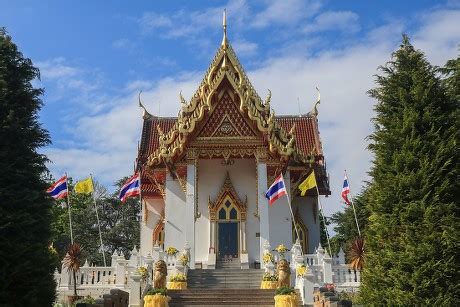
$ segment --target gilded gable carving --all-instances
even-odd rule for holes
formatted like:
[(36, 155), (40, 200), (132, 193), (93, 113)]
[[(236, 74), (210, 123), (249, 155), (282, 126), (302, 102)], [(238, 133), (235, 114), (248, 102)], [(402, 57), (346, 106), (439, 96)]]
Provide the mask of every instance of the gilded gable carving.
[(199, 138), (206, 137), (227, 137), (256, 136), (256, 134), (251, 127), (242, 116), (237, 106), (228, 93), (226, 91), (221, 99), (216, 105), (207, 122), (205, 123), (203, 128), (198, 135)]

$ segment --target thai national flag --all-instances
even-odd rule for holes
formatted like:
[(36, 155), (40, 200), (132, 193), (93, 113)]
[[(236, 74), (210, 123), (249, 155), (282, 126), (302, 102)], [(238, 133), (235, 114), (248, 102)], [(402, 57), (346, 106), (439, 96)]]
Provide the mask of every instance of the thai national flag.
[(350, 202), (348, 198), (348, 194), (350, 194), (350, 190), (348, 182), (348, 179), (346, 175), (345, 174), (344, 180), (343, 187), (341, 195), (347, 205), (350, 205)]
[(67, 176), (64, 176), (57, 181), (46, 191), (49, 195), (55, 199), (62, 199), (66, 197), (68, 193), (67, 184)]
[(270, 186), (265, 195), (268, 200), (269, 198), (269, 204), (271, 205), (278, 199), (282, 196), (287, 194), (285, 184), (283, 179), (282, 174), (275, 179), (274, 183)]
[(122, 202), (124, 202), (127, 198), (136, 196), (140, 195), (140, 177), (138, 173), (137, 173), (128, 180), (122, 187), (120, 191), (119, 197)]

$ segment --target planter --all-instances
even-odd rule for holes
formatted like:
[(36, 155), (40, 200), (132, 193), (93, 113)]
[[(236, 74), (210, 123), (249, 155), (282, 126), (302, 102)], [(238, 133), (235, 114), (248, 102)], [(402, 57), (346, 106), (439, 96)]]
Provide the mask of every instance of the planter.
[(277, 295), (274, 297), (275, 301), (275, 307), (294, 307), (301, 306), (300, 301), (297, 295), (296, 294), (293, 294), (289, 295)]
[(260, 289), (277, 289), (278, 282), (276, 281), (262, 281), (261, 284)]
[(156, 295), (146, 295), (144, 298), (144, 307), (168, 307), (169, 305), (168, 303), (171, 299), (172, 298), (168, 296), (164, 296), (159, 294), (154, 294)]
[(178, 290), (187, 289), (187, 282), (167, 282), (167, 289), (176, 290)]

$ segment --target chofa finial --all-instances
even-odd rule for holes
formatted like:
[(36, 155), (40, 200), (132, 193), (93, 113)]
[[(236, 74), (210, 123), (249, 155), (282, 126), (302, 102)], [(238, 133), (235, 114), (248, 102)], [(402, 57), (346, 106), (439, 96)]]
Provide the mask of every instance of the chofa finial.
[(223, 16), (223, 34), (222, 47), (223, 45), (225, 49), (227, 46), (227, 32), (226, 27), (227, 29), (226, 14), (226, 9), (224, 9)]
[(152, 115), (147, 111), (146, 107), (142, 104), (141, 100), (141, 96), (142, 90), (141, 90), (138, 95), (138, 99), (139, 107), (143, 109), (143, 114), (142, 116), (144, 120), (147, 120), (153, 117), (153, 115)]
[(313, 116), (317, 117), (318, 115), (318, 108), (317, 108), (320, 103), (320, 92), (318, 88), (319, 87), (315, 87), (317, 91), (317, 99), (311, 111), (307, 113), (307, 116)]

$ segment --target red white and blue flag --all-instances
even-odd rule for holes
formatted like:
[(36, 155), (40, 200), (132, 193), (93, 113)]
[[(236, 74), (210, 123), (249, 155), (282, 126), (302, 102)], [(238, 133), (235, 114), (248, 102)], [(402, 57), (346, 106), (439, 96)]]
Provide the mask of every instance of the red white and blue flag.
[(350, 195), (350, 190), (348, 182), (348, 179), (346, 175), (345, 174), (344, 180), (343, 187), (341, 195), (347, 205), (349, 205), (351, 204), (349, 199), (348, 198), (349, 193)]
[(121, 188), (119, 196), (121, 202), (125, 202), (127, 198), (136, 196), (140, 195), (140, 177), (139, 173), (137, 173), (129, 179), (128, 180)]
[(49, 195), (55, 199), (62, 199), (66, 197), (68, 193), (67, 182), (67, 176), (64, 176), (57, 181), (46, 191)]
[(269, 188), (267, 191), (265, 197), (269, 200), (269, 204), (271, 205), (278, 199), (282, 196), (287, 194), (287, 193), (284, 181), (282, 174), (276, 178), (274, 182)]

